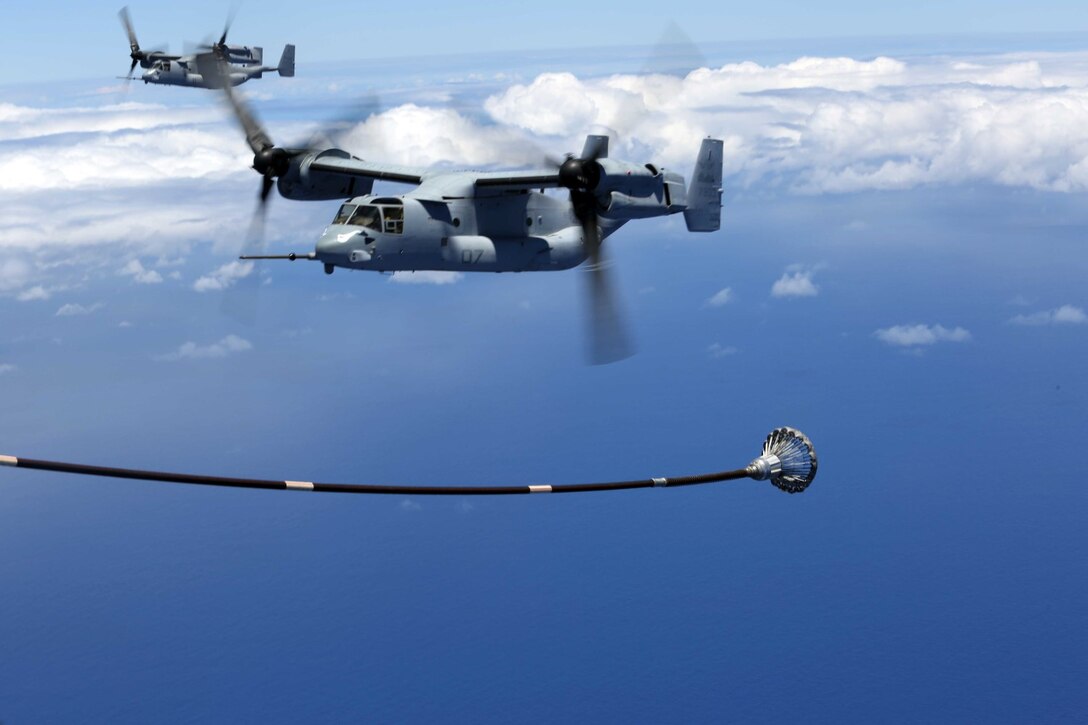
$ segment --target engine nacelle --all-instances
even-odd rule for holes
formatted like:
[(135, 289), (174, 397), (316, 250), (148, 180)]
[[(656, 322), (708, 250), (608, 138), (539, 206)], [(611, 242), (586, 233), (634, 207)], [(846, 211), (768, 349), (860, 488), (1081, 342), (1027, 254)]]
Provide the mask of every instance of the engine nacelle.
[(605, 197), (601, 197), (604, 208), (601, 215), (610, 219), (621, 220), (633, 220), (666, 215), (683, 211), (686, 207), (687, 195), (683, 177), (679, 173), (665, 171), (659, 173), (655, 178), (659, 184), (652, 194), (644, 196), (636, 196), (616, 191), (611, 192)]
[(594, 193), (602, 197), (610, 192), (616, 192), (632, 197), (646, 197), (660, 193), (663, 182), (662, 173), (650, 165), (641, 166), (606, 158), (597, 161), (602, 173)]
[(319, 171), (311, 170), (310, 166), (316, 158), (352, 158), (349, 153), (336, 149), (332, 149), (317, 153), (301, 155), (292, 159), (288, 171), (279, 177), (277, 184), (280, 194), (286, 198), (297, 200), (321, 200), (342, 199), (371, 193), (374, 180)]
[(627, 220), (647, 218), (668, 214), (668, 209), (665, 205), (663, 199), (656, 196), (642, 197), (634, 197), (617, 192), (610, 192), (606, 208), (601, 212), (601, 216), (618, 220)]

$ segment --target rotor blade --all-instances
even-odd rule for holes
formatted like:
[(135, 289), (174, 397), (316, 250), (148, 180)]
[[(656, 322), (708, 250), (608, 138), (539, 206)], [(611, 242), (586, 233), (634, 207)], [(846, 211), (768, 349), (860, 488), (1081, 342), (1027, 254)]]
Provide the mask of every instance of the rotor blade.
[[(245, 325), (254, 325), (257, 319), (258, 300), (261, 280), (254, 268), (249, 274), (239, 279), (232, 285), (225, 289), (220, 307), (224, 314)], [(267, 175), (262, 177), (262, 183), (257, 204), (243, 245), (241, 257), (260, 258), (264, 256), (265, 240), (265, 231), (268, 205), (267, 201), (274, 182), (273, 178)], [(246, 260), (245, 264), (254, 264)]]
[(238, 9), (236, 2), (230, 8), (223, 32), (219, 40), (218, 45), (222, 47), (226, 45), (226, 40)]
[(304, 149), (312, 151), (324, 150), (333, 147), (343, 148), (346, 144), (344, 137), (349, 134), (370, 118), (380, 113), (381, 109), (381, 102), (376, 94), (370, 93), (342, 111), (338, 115), (323, 122), (300, 143), (289, 145), (285, 148), (296, 149)]
[[(611, 136), (616, 148), (625, 147), (624, 153), (629, 154), (646, 149), (631, 149), (633, 140), (645, 126), (653, 121), (652, 116), (671, 106), (682, 87), (679, 83), (661, 83), (652, 82), (647, 86), (649, 98), (639, 93), (622, 95), (619, 101), (607, 117), (600, 118), (593, 128), (595, 132)], [(674, 21), (667, 26), (658, 39), (638, 74), (644, 77), (670, 76), (681, 79), (685, 78), (690, 72), (706, 65), (705, 57), (684, 30)]]
[(138, 59), (133, 59), (130, 66), (129, 72), (127, 77), (131, 80), (132, 75), (138, 63)]
[(594, 161), (608, 156), (609, 137), (606, 135), (589, 135), (586, 139), (581, 156), (581, 160), (590, 160)]
[(124, 6), (118, 13), (129, 40), (130, 48), (133, 52), (139, 51), (139, 46), (129, 13), (128, 6)]
[(270, 175), (265, 174), (262, 178), (262, 186), (259, 198), (262, 207), (267, 204), (267, 200), (274, 184), (274, 178)]
[(633, 355), (634, 351), (613, 296), (608, 271), (608, 266), (604, 259), (596, 210), (595, 201), (588, 192), (572, 193), (576, 215), (582, 223), (583, 239), (587, 252), (588, 293), (590, 306), (588, 355), (590, 364), (601, 365), (623, 360)]
[(211, 52), (195, 56), (198, 69), (205, 78), (218, 78), (220, 82), (216, 85), (222, 89), (237, 121), (245, 133), (247, 142), (251, 150), (256, 154), (267, 149), (273, 148), (274, 144), (243, 100), (234, 92), (226, 78), (223, 61)]

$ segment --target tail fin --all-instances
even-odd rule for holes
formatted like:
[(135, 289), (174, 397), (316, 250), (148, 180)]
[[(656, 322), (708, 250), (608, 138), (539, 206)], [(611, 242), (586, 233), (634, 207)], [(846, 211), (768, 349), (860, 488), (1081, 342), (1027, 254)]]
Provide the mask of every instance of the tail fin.
[(684, 213), (688, 230), (694, 232), (707, 232), (720, 230), (723, 164), (723, 142), (717, 139), (707, 138), (702, 141), (687, 198), (688, 206)]
[(287, 44), (284, 49), (278, 67), (278, 71), (281, 77), (294, 77), (295, 73), (295, 46), (291, 44)]

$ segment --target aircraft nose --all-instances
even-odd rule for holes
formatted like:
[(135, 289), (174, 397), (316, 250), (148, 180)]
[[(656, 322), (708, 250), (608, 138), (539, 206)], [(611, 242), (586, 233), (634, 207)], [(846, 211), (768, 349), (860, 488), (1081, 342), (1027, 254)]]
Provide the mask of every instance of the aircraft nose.
[(336, 264), (358, 264), (368, 262), (371, 258), (371, 253), (364, 249), (364, 241), (360, 230), (347, 228), (340, 226), (334, 226), (326, 230), (318, 240), (316, 246), (316, 257), (325, 262)]
[(336, 238), (339, 237), (335, 231), (326, 230), (319, 239), (316, 244), (316, 253), (320, 259), (343, 257), (346, 253), (346, 248), (344, 240)]

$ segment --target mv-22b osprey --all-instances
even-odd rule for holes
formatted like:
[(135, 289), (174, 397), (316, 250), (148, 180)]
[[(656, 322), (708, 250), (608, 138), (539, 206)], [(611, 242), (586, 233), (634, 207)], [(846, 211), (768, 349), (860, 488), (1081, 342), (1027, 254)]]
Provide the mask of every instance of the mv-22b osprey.
[[(393, 271), (524, 272), (572, 269), (588, 260), (591, 315), (590, 360), (605, 364), (632, 354), (610, 294), (600, 243), (629, 221), (682, 213), (689, 232), (712, 232), (720, 228), (723, 149), (722, 140), (707, 138), (702, 141), (690, 186), (681, 174), (650, 164), (633, 164), (608, 157), (608, 136), (588, 135), (581, 153), (537, 170), (488, 172), (431, 170), (368, 162), (337, 148), (319, 150), (277, 147), (237, 95), (227, 85), (223, 88), (254, 153), (253, 168), (262, 175), (259, 210), (263, 210), (273, 185), (286, 198), (298, 200), (347, 199), (320, 236), (313, 252), (282, 255), (247, 255), (241, 259), (303, 259), (321, 262), (329, 275), (338, 267), (354, 270)], [(416, 187), (402, 194), (371, 194), (375, 180), (408, 184)], [(570, 190), (567, 199), (544, 193), (550, 187)]]
[[(216, 43), (203, 47), (201, 53), (185, 55), (171, 55), (162, 51), (141, 49), (126, 5), (118, 13), (129, 40), (131, 65), (126, 81), (130, 81), (137, 64), (146, 69), (141, 78), (145, 83), (206, 88), (217, 88), (225, 82), (235, 86), (255, 78), (261, 78), (265, 72), (278, 72), (281, 77), (293, 77), (295, 73), (295, 45), (287, 44), (277, 66), (263, 66), (263, 48), (226, 44), (230, 24), (229, 20), (220, 38)], [(198, 67), (206, 60), (213, 60), (221, 65), (214, 67), (215, 79), (204, 78)]]

